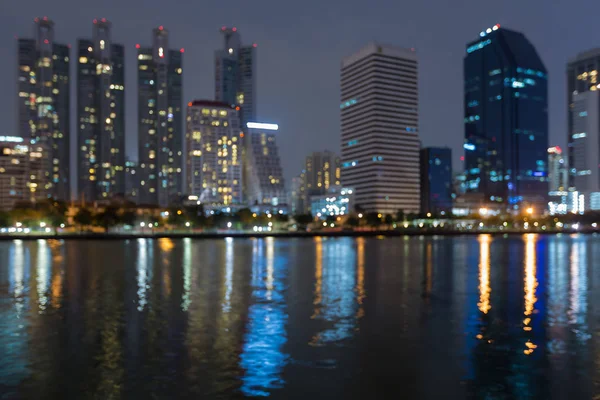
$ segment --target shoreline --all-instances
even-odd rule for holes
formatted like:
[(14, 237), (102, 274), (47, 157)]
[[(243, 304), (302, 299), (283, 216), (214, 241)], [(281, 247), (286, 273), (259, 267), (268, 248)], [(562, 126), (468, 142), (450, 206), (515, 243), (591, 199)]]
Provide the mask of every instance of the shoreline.
[(53, 239), (60, 240), (121, 240), (144, 239), (158, 239), (162, 238), (179, 239), (185, 238), (200, 239), (249, 238), (263, 238), (267, 237), (284, 238), (342, 237), (376, 237), (380, 236), (387, 237), (418, 236), (475, 236), (483, 234), (494, 236), (521, 236), (525, 234), (553, 235), (566, 234), (591, 234), (600, 233), (600, 229), (583, 229), (579, 230), (543, 231), (514, 230), (506, 231), (491, 231), (483, 230), (463, 231), (409, 230), (405, 231), (391, 230), (357, 231), (325, 231), (303, 232), (176, 232), (138, 233), (96, 233), (90, 232), (84, 233), (50, 234), (8, 234), (0, 235), (0, 241)]

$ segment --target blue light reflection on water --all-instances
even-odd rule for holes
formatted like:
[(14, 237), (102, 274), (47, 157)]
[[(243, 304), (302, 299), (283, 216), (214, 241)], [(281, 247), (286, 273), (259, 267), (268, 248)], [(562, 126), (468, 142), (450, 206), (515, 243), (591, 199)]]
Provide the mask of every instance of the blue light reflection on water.
[(13, 384), (17, 383), (28, 375), (28, 370), (27, 348), (29, 321), (26, 315), (30, 306), (29, 285), (29, 272), (30, 260), (29, 251), (25, 252), (23, 241), (15, 240), (11, 245), (8, 256), (8, 263), (10, 267), (8, 274), (8, 288), (11, 296), (10, 303), (1, 308), (6, 311), (0, 313), (0, 332), (2, 336), (0, 350), (2, 357), (0, 364), (0, 383)]
[(287, 342), (286, 324), (287, 320), (286, 307), (283, 293), (285, 288), (285, 281), (287, 274), (286, 259), (275, 257), (274, 238), (255, 239), (253, 249), (252, 278), (252, 296), (255, 302), (250, 307), (248, 315), (249, 320), (240, 359), (240, 365), (245, 371), (242, 381), (241, 392), (249, 396), (268, 396), (271, 389), (281, 388), (284, 384), (281, 373), (288, 360), (288, 356), (282, 352), (283, 345)]

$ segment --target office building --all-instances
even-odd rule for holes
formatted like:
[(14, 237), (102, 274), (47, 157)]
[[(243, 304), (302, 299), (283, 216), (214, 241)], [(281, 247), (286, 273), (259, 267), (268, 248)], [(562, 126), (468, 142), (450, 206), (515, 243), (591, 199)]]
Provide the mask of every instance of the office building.
[(240, 120), (243, 128), (247, 122), (256, 121), (256, 44), (249, 46), (242, 46), (241, 37), (236, 27), (230, 28), (222, 26), (221, 31), (224, 40), (223, 47), (215, 52), (215, 100), (241, 108)]
[(574, 133), (570, 137), (569, 147), (571, 164), (569, 166), (574, 188), (584, 199), (578, 207), (578, 212), (584, 212), (588, 210), (600, 210), (600, 108), (599, 94), (598, 90), (588, 90), (571, 96), (572, 103), (570, 121)]
[(0, 210), (10, 210), (19, 202), (29, 202), (33, 203), (48, 199), (49, 195), (47, 188), (47, 172), (51, 165), (46, 145), (36, 141), (13, 136), (0, 136)]
[(245, 170), (245, 179), (247, 179), (247, 203), (250, 205), (266, 205), (277, 206), (285, 203), (286, 201), (284, 181), (275, 134), (278, 130), (278, 124), (265, 123), (247, 122), (246, 127), (248, 137), (245, 139)]
[(425, 214), (430, 213), (436, 215), (443, 215), (451, 213), (453, 202), (452, 194), (453, 190), (452, 160), (450, 148), (430, 147), (421, 149), (420, 163), (421, 165), (421, 212)]
[(183, 131), (182, 118), (182, 65), (184, 49), (174, 50), (169, 49), (169, 33), (162, 25), (153, 30), (152, 47), (144, 48), (138, 45), (138, 118), (138, 156), (139, 160), (138, 171), (140, 178), (139, 200), (141, 204), (159, 205), (163, 207), (181, 196), (183, 187), (182, 176)]
[[(582, 134), (589, 135), (590, 138), (600, 136), (599, 126), (594, 126), (586, 120), (586, 113), (592, 113), (590, 120), (594, 118), (600, 111), (597, 106), (593, 108), (597, 98), (594, 94), (587, 95), (586, 93), (600, 91), (600, 48), (596, 48), (581, 53), (569, 61), (567, 66), (568, 132), (568, 142), (569, 190), (579, 190), (575, 181), (583, 182), (576, 177), (587, 176), (580, 173), (586, 173), (587, 169), (579, 170), (577, 165), (582, 165), (583, 161), (577, 159), (577, 153), (582, 151)], [(587, 129), (596, 129), (593, 131), (581, 131), (582, 125)]]
[(467, 192), (480, 193), (490, 201), (503, 204), (512, 209), (520, 208), (522, 203), (528, 205), (539, 205), (540, 209), (546, 208), (548, 193), (548, 160), (547, 156), (548, 142), (548, 90), (546, 69), (535, 48), (523, 34), (496, 25), (481, 32), (478, 39), (468, 44), (464, 60), (465, 160)]
[(191, 196), (204, 204), (225, 205), (238, 204), (242, 203), (242, 164), (240, 114), (236, 107), (226, 103), (202, 100), (196, 100), (188, 104), (187, 112), (186, 149), (187, 155), (185, 168), (187, 180), (187, 186), (186, 195)]
[(417, 56), (413, 50), (371, 43), (354, 54), (344, 59), (341, 65), (341, 184), (355, 189), (355, 202), (366, 210), (394, 214), (400, 210), (407, 212), (418, 212), (420, 207), (419, 178), (418, 99), (417, 73), (418, 69)]
[(61, 200), (70, 200), (70, 145), (70, 83), (69, 78), (70, 46), (56, 43), (54, 39), (54, 23), (46, 17), (35, 19), (35, 30), (33, 39), (19, 38), (18, 43), (18, 124), (19, 136), (27, 141), (31, 139), (48, 148), (50, 162), (47, 176), (46, 190), (51, 197)]
[(92, 39), (79, 39), (77, 47), (77, 131), (78, 142), (77, 151), (78, 195), (81, 200), (87, 201), (108, 200), (113, 195), (125, 195), (125, 112), (124, 49), (123, 45), (113, 43), (111, 33), (111, 23), (104, 18), (93, 20), (93, 32)]

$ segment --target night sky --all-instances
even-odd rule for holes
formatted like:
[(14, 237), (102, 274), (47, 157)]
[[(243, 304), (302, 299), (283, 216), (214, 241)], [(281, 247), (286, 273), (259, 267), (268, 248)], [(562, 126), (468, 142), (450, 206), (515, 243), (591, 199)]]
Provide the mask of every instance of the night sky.
[[(107, 0), (95, 2), (68, 0), (0, 0), (0, 88), (0, 134), (16, 134), (16, 79), (17, 69), (15, 36), (33, 37), (33, 17), (46, 15), (54, 21), (56, 42), (75, 44), (78, 37), (92, 37), (92, 19), (105, 17), (113, 23), (113, 41), (126, 45), (127, 155), (137, 158), (137, 125), (135, 44), (151, 45), (151, 29), (161, 24), (171, 32), (171, 48), (184, 47), (184, 95), (186, 102), (193, 99), (212, 99), (214, 95), (214, 50), (223, 45), (219, 29), (224, 25), (237, 27), (245, 44), (258, 43), (258, 116), (260, 120), (279, 123), (280, 127), (278, 143), (286, 179), (299, 174), (307, 152), (325, 149), (339, 151), (339, 67), (341, 59), (372, 40), (405, 47), (415, 47), (419, 56), (420, 120), (420, 135), (423, 145), (450, 146), (454, 151), (455, 168), (459, 168), (463, 137), (463, 100), (462, 61), (466, 43), (476, 39), (480, 31), (497, 23), (525, 34), (537, 49), (549, 73), (550, 145), (566, 145), (566, 61), (577, 53), (600, 45), (599, 6), (597, 0), (584, 0), (552, 2), (540, 0), (505, 0), (501, 1), (443, 0), (398, 1), (332, 0), (319, 1), (231, 0), (225, 1)], [(72, 61), (72, 98), (75, 103), (75, 65)], [(72, 107), (72, 123), (77, 117)], [(72, 144), (76, 132), (72, 129)]]

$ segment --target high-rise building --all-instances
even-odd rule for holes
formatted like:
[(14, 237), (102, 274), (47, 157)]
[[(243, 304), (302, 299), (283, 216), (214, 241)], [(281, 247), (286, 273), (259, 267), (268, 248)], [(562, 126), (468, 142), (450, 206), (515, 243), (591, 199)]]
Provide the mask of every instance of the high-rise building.
[(496, 25), (481, 32), (478, 39), (468, 44), (464, 60), (465, 158), (467, 192), (483, 194), (485, 199), (515, 208), (521, 203), (533, 204), (545, 208), (548, 194), (548, 167), (547, 163), (548, 133), (548, 102), (547, 73), (543, 63), (531, 42), (521, 33), (502, 28)]
[(32, 140), (26, 140), (20, 137), (8, 136), (0, 136), (0, 210), (11, 210), (16, 203), (24, 201), (34, 203), (48, 198), (47, 187), (47, 172), (51, 165), (47, 148), (43, 143)]
[(430, 147), (421, 149), (421, 155), (420, 159), (421, 169), (421, 212), (436, 214), (446, 213), (450, 214), (452, 210), (453, 198), (452, 199), (453, 187), (452, 160), (450, 148)]
[(78, 39), (77, 78), (77, 111), (78, 143), (77, 150), (78, 182), (78, 194), (81, 199), (87, 201), (105, 200), (115, 195), (125, 195), (125, 98), (124, 49), (122, 45), (113, 43), (111, 35), (111, 23), (104, 18), (93, 20), (93, 32), (92, 39)]
[(32, 139), (48, 148), (50, 162), (47, 174), (47, 192), (49, 196), (61, 200), (70, 200), (70, 153), (69, 149), (70, 127), (70, 83), (69, 78), (70, 46), (54, 42), (54, 23), (46, 17), (35, 19), (34, 39), (18, 39), (18, 97), (19, 135), (26, 140)]
[(341, 181), (343, 186), (355, 189), (355, 204), (367, 210), (391, 214), (401, 210), (408, 212), (418, 212), (420, 204), (419, 187), (418, 91), (417, 77), (418, 73), (417, 57), (414, 50), (371, 43), (356, 53), (344, 59), (341, 65)]
[(224, 39), (224, 43), (223, 47), (215, 52), (215, 100), (240, 107), (241, 111), (240, 119), (243, 128), (247, 122), (255, 121), (256, 115), (256, 44), (249, 46), (242, 46), (240, 35), (236, 27), (231, 28), (223, 27), (220, 29)]
[(248, 188), (247, 199), (248, 204), (253, 205), (268, 205), (277, 206), (286, 202), (284, 183), (284, 179), (277, 147), (275, 134), (278, 130), (278, 124), (248, 122), (246, 125), (248, 136), (245, 141), (245, 153), (246, 157), (245, 168), (245, 176), (248, 181), (246, 187)]
[(561, 147), (556, 146), (548, 148), (548, 170), (549, 192), (550, 196), (555, 192), (566, 192), (568, 187), (567, 165)]
[[(587, 96), (586, 92), (597, 92), (600, 88), (600, 47), (579, 54), (568, 62), (567, 69), (568, 129), (568, 144), (569, 186), (571, 190), (580, 190), (576, 182), (589, 181), (588, 175), (581, 175), (589, 169), (593, 170), (593, 174), (597, 174), (598, 167), (585, 167), (588, 163), (578, 159), (578, 153), (587, 152), (582, 148), (591, 144), (582, 134), (597, 142), (596, 138), (600, 135), (599, 126), (593, 126), (591, 119), (600, 112), (595, 93)], [(589, 150), (598, 153), (598, 148)], [(582, 165), (582, 171), (577, 167)], [(589, 130), (580, 130), (584, 127)], [(584, 177), (582, 180), (577, 177)]]
[(138, 51), (138, 156), (139, 160), (138, 171), (140, 178), (140, 203), (165, 206), (182, 194), (182, 156), (183, 150), (182, 99), (182, 62), (184, 50), (169, 50), (169, 33), (161, 26), (153, 30), (153, 46), (146, 49), (137, 44)]
[(600, 107), (599, 92), (590, 90), (571, 95), (571, 115), (570, 120), (573, 133), (570, 138), (570, 156), (571, 162), (569, 166), (574, 188), (584, 200), (579, 209), (579, 213), (589, 209), (596, 210), (600, 209)]
[(239, 112), (236, 107), (226, 103), (202, 100), (196, 100), (188, 104), (187, 112), (186, 149), (187, 155), (186, 159), (187, 195), (197, 199), (204, 204), (227, 205), (242, 203), (242, 150), (240, 145), (242, 136), (239, 118)]

